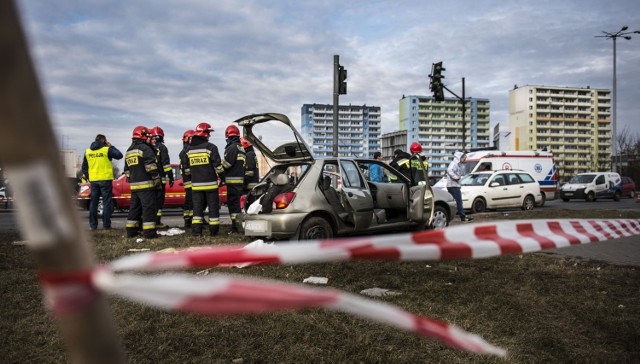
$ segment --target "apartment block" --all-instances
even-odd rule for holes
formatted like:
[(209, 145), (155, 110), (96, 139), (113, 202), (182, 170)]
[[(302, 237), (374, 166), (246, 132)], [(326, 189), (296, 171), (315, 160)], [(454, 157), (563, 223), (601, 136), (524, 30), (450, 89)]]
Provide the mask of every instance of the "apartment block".
[(462, 116), (462, 102), (456, 98), (446, 98), (440, 103), (430, 96), (404, 96), (399, 102), (399, 130), (407, 130), (406, 151), (413, 142), (420, 142), (430, 165), (430, 173), (435, 175), (443, 174), (452, 159), (452, 154), (463, 149), (462, 141), (466, 140), (464, 148), (468, 151), (473, 149), (490, 147), (490, 103), (488, 99), (466, 98), (464, 124)]
[(522, 86), (509, 91), (509, 129), (512, 133), (511, 143), (514, 150), (545, 150), (553, 152), (562, 181), (569, 180), (574, 174), (591, 171), (604, 171), (611, 170), (611, 99), (610, 90), (604, 89), (544, 86)]
[[(338, 156), (351, 157), (372, 158), (374, 152), (381, 150), (380, 138), (381, 130), (381, 108), (377, 106), (340, 105), (338, 112)], [(329, 157), (333, 155), (333, 105), (327, 104), (304, 104), (301, 109), (301, 133), (310, 146), (315, 157)]]

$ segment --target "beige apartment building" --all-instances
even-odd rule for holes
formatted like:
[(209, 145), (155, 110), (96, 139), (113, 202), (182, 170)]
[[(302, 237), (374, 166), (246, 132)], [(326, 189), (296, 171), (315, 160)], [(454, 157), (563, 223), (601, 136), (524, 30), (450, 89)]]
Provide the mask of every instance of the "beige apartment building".
[(576, 174), (591, 171), (611, 171), (611, 99), (610, 90), (604, 89), (545, 86), (517, 86), (509, 92), (509, 130), (511, 131), (510, 142), (512, 150), (545, 150), (553, 152), (559, 172), (559, 180), (566, 181)]

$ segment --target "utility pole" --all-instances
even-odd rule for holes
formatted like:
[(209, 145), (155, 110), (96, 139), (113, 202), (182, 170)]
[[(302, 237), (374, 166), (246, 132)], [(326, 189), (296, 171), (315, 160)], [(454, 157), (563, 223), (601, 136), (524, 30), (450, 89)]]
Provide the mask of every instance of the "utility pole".
[(347, 85), (346, 81), (347, 77), (347, 70), (339, 64), (339, 55), (334, 55), (333, 101), (333, 157), (338, 157), (338, 138), (339, 104), (339, 94), (347, 94)]

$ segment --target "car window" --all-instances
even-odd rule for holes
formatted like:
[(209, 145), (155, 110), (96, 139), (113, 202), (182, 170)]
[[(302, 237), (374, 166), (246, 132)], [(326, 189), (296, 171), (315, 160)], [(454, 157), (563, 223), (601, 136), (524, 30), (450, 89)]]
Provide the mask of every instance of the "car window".
[(505, 185), (505, 182), (504, 175), (500, 174), (495, 176), (494, 176), (492, 180), (491, 179), (491, 183), (496, 182), (501, 186)]
[(460, 181), (461, 186), (481, 186), (485, 184), (490, 175), (486, 174), (470, 174), (466, 176)]
[(363, 188), (364, 183), (361, 177), (358, 167), (353, 161), (345, 160), (341, 160), (340, 164), (342, 171), (343, 183), (345, 187), (358, 188)]
[(595, 183), (598, 185), (603, 184), (605, 183), (605, 179), (604, 175), (599, 175), (596, 180)]
[(182, 178), (179, 166), (172, 166), (174, 175), (174, 180), (178, 180), (178, 179)]
[(518, 174), (514, 173), (510, 173), (506, 175), (507, 180), (509, 185), (514, 185), (521, 184), (521, 182), (518, 176)]
[(523, 183), (533, 183), (535, 182), (534, 178), (530, 175), (526, 173), (517, 173), (518, 176)]

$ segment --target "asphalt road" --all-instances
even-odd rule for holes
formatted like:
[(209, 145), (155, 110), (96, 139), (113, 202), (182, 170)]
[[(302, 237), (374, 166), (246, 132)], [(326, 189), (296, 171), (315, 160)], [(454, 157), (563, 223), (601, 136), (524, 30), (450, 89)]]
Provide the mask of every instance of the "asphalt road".
[[(575, 246), (561, 249), (548, 250), (543, 253), (558, 256), (569, 257), (581, 260), (590, 260), (601, 261), (612, 264), (640, 267), (640, 237), (630, 237), (599, 243)], [(613, 210), (640, 210), (640, 204), (633, 199), (623, 199), (617, 202), (610, 200), (601, 200), (590, 203), (583, 201), (573, 200), (569, 202), (564, 202), (560, 200), (548, 201), (542, 209), (560, 209), (583, 210), (590, 209)], [(15, 211), (3, 209), (0, 205), (0, 232), (18, 232)], [(163, 223), (171, 227), (183, 227), (182, 210), (178, 209), (164, 210)], [(126, 212), (115, 212), (112, 218), (112, 228), (124, 228), (127, 216)], [(230, 224), (230, 219), (227, 208), (223, 206), (220, 212), (222, 224)], [(88, 211), (78, 210), (81, 219), (88, 229)], [(489, 212), (499, 218), (510, 210), (502, 210), (498, 212)], [(100, 220), (99, 229), (103, 225)]]

